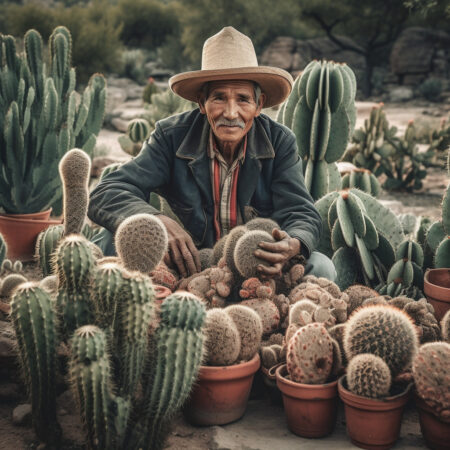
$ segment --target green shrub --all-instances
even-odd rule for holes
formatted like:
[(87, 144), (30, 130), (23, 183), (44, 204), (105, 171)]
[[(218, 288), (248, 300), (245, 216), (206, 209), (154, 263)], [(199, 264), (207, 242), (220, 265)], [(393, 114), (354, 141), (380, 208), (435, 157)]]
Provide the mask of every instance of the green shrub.
[(140, 84), (145, 84), (146, 78), (146, 69), (145, 71), (146, 56), (145, 51), (141, 49), (124, 49), (121, 54), (120, 67), (115, 71), (119, 75), (133, 80)]
[(122, 41), (127, 45), (149, 48), (155, 48), (161, 45), (167, 36), (173, 33), (174, 29), (178, 27), (178, 20), (172, 9), (156, 0), (119, 0), (118, 5), (117, 17), (123, 25), (121, 36)]
[(442, 81), (439, 79), (431, 77), (424, 81), (419, 87), (419, 91), (427, 100), (431, 101), (435, 101), (439, 100), (442, 90)]

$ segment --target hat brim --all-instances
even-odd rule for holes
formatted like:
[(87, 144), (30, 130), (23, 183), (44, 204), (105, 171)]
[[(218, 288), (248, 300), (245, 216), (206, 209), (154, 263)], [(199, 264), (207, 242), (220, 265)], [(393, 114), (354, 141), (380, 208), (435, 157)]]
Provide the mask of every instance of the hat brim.
[(293, 79), (291, 75), (282, 69), (264, 66), (257, 67), (252, 67), (232, 69), (212, 70), (201, 70), (181, 73), (170, 78), (169, 83), (170, 88), (177, 94), (190, 101), (197, 102), (202, 86), (207, 82), (225, 80), (244, 80), (253, 81), (259, 84), (266, 97), (264, 108), (275, 106), (283, 102), (289, 95), (292, 89)]

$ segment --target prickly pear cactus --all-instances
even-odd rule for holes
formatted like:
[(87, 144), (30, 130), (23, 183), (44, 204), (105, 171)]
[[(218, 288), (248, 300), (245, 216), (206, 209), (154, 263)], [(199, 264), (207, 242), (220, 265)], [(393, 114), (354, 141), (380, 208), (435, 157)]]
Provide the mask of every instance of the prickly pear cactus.
[(412, 320), (405, 312), (389, 305), (372, 305), (360, 308), (350, 317), (345, 328), (343, 342), (347, 359), (350, 360), (358, 354), (371, 353), (383, 359), (389, 367), (393, 378), (408, 366), (414, 357), (418, 347), (418, 340), (417, 333)]
[(342, 179), (342, 189), (356, 188), (373, 196), (374, 197), (378, 197), (381, 190), (381, 188), (377, 178), (367, 169), (354, 169), (349, 173), (345, 174)]
[(381, 398), (389, 395), (391, 384), (391, 375), (390, 370), (386, 363), (379, 357), (373, 354), (367, 353), (356, 355), (349, 363), (347, 369), (347, 381), (349, 390), (357, 395), (369, 398)]

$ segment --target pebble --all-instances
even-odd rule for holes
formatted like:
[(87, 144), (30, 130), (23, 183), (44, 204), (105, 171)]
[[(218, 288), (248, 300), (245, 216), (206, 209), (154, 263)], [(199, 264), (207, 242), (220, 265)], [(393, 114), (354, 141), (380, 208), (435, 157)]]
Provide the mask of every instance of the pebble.
[(26, 425), (31, 423), (31, 415), (32, 409), (30, 404), (21, 404), (14, 409), (12, 415), (12, 421), (14, 425)]

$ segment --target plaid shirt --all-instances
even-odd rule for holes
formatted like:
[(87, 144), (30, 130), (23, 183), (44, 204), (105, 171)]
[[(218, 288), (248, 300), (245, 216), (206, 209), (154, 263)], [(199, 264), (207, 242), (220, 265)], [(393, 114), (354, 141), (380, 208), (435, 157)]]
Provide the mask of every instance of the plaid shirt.
[(222, 235), (226, 235), (233, 228), (237, 225), (243, 223), (242, 218), (237, 203), (237, 185), (240, 168), (244, 161), (245, 157), (247, 142), (247, 135), (240, 147), (238, 154), (230, 166), (225, 160), (217, 148), (212, 131), (210, 131), (208, 150), (208, 155), (210, 158), (210, 168), (212, 188), (214, 203), (214, 225), (217, 241)]

